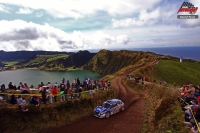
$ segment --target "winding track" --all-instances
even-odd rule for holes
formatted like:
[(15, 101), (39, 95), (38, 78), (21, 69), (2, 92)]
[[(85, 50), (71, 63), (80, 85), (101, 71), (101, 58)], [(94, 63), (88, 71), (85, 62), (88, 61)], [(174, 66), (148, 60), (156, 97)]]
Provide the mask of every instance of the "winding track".
[(50, 131), (46, 132), (47, 133), (81, 133), (110, 133), (125, 133), (123, 132), (130, 133), (139, 133), (140, 131), (140, 126), (143, 122), (145, 105), (144, 102), (137, 93), (135, 93), (132, 89), (125, 85), (122, 81), (125, 77), (123, 76), (119, 76), (111, 82), (111, 86), (116, 90), (117, 94), (117, 98), (121, 99), (125, 104), (125, 111), (123, 112), (118, 113), (112, 116), (108, 119), (99, 119), (93, 116), (92, 114), (86, 118), (77, 121), (71, 124), (66, 125), (62, 127), (54, 129)]

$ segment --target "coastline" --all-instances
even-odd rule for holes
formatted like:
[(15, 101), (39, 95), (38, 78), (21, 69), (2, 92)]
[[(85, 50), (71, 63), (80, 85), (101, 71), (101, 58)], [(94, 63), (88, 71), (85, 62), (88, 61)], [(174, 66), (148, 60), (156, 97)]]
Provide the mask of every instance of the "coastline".
[(32, 67), (34, 68), (24, 68), (10, 69), (4, 70), (0, 70), (0, 72), (11, 71), (24, 70), (22, 69), (27, 70), (36, 70), (50, 72), (64, 72), (71, 71), (80, 70), (84, 70), (81, 68), (72, 69), (71, 66), (69, 70), (69, 68), (66, 68), (66, 70), (45, 70), (39, 69), (36, 67)]

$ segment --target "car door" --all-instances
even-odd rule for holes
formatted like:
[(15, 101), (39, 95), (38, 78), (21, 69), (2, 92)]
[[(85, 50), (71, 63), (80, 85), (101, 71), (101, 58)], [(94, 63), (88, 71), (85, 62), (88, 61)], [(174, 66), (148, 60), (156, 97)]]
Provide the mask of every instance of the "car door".
[(111, 111), (111, 115), (116, 113), (117, 111), (117, 107), (118, 107), (116, 103), (113, 103), (111, 106), (110, 113)]

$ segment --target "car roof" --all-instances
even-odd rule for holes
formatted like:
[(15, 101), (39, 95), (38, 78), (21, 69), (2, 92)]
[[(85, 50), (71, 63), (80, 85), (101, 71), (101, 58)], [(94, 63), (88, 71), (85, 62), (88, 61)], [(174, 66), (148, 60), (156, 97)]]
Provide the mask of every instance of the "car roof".
[(122, 100), (116, 99), (112, 99), (110, 100), (105, 101), (110, 104), (116, 103), (117, 102)]

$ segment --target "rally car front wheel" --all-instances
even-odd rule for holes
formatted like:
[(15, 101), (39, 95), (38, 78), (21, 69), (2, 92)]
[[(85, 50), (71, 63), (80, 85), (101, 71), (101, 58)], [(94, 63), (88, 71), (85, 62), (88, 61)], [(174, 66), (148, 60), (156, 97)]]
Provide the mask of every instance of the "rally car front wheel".
[(110, 117), (110, 113), (108, 111), (105, 116), (105, 118), (109, 118)]

